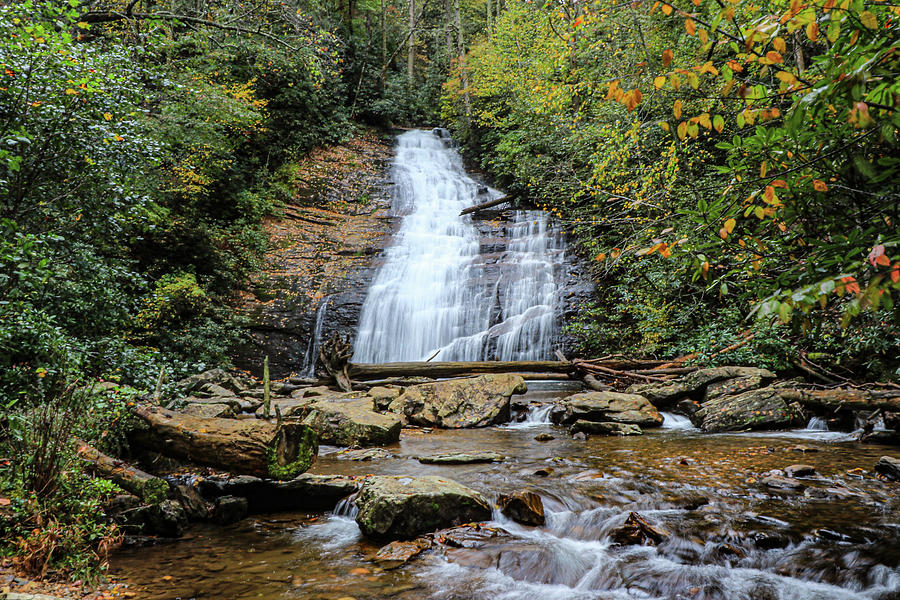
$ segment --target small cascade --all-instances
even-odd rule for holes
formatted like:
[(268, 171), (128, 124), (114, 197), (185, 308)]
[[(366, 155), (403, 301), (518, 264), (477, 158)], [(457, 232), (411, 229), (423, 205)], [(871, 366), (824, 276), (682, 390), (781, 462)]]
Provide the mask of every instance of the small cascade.
[(308, 344), (301, 373), (302, 377), (314, 378), (316, 365), (321, 344), (321, 339), (327, 306), (330, 298), (326, 297), (317, 309), (314, 327), (311, 335)]
[(525, 414), (525, 418), (521, 421), (511, 423), (507, 424), (509, 428), (526, 428), (551, 424), (550, 415), (554, 406), (553, 404), (530, 404)]
[(356, 517), (358, 513), (358, 508), (355, 502), (358, 494), (354, 493), (339, 501), (332, 512), (333, 515), (352, 519)]
[(552, 228), (545, 214), (539, 211), (516, 211), (514, 219), (486, 243), (473, 218), (459, 215), (464, 208), (501, 196), (500, 192), (481, 186), (465, 172), (459, 153), (444, 142), (443, 135), (417, 130), (401, 134), (391, 174), (396, 187), (391, 211), (403, 220), (364, 301), (352, 361), (359, 363), (372, 363), (425, 360), (433, 356), (437, 360), (535, 360), (549, 357), (558, 328), (555, 315), (559, 294), (553, 270), (563, 257), (560, 238)]
[(667, 412), (663, 412), (662, 415), (664, 419), (661, 427), (664, 429), (677, 430), (684, 430), (695, 429), (690, 419), (685, 416)]
[(810, 419), (805, 428), (810, 431), (829, 431), (827, 421), (823, 418), (814, 416), (810, 418)]

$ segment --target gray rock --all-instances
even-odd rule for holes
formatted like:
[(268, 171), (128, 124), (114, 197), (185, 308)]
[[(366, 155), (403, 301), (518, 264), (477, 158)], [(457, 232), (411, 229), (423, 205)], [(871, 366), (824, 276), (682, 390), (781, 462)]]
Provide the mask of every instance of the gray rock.
[(176, 500), (166, 500), (158, 504), (139, 508), (140, 515), (136, 518), (143, 523), (141, 530), (145, 535), (158, 535), (164, 537), (181, 537), (188, 523), (187, 515), (182, 507)]
[(188, 394), (200, 390), (203, 386), (211, 384), (222, 388), (230, 392), (223, 395), (231, 395), (239, 393), (247, 389), (241, 382), (222, 369), (215, 368), (196, 375), (191, 376), (180, 381), (176, 385), (183, 393)]
[(734, 396), (723, 396), (705, 403), (694, 415), (693, 422), (705, 431), (712, 432), (785, 428), (802, 423), (802, 413), (798, 406), (787, 403), (781, 395), (781, 389), (774, 387), (758, 389)]
[(416, 425), (449, 428), (483, 427), (508, 422), (510, 418), (510, 397), (514, 394), (526, 392), (527, 388), (523, 377), (507, 374), (490, 374), (475, 377), (443, 381), (407, 387), (405, 391), (388, 406), (390, 411), (405, 416), (409, 423)]
[(210, 515), (209, 509), (199, 492), (195, 487), (182, 484), (170, 484), (173, 498), (179, 502), (184, 510), (188, 519), (192, 521), (199, 521), (208, 519)]
[(373, 401), (373, 406), (376, 411), (384, 412), (388, 410), (391, 403), (399, 397), (403, 393), (403, 388), (399, 387), (393, 387), (378, 386), (370, 388), (367, 394)]
[(212, 403), (190, 402), (180, 409), (182, 413), (194, 416), (208, 418), (231, 418), (235, 416), (235, 412), (230, 405), (222, 403)]
[(663, 421), (663, 417), (645, 397), (633, 394), (625, 394), (613, 392), (600, 392), (592, 391), (580, 393), (564, 398), (559, 405), (564, 410), (551, 415), (554, 421), (569, 424), (579, 421), (609, 422), (634, 424), (644, 427), (659, 427)]
[(491, 507), (480, 494), (456, 482), (437, 477), (413, 477), (377, 476), (365, 480), (355, 501), (359, 510), (356, 520), (365, 536), (376, 539), (408, 539), (443, 528), (470, 522), (488, 520), (491, 515)]
[(800, 477), (809, 477), (815, 475), (816, 471), (814, 467), (810, 465), (800, 464), (795, 464), (789, 466), (784, 469), (786, 476), (791, 478)]
[[(629, 387), (625, 392), (643, 395), (656, 405), (663, 408), (675, 405), (678, 401), (687, 398), (702, 400), (708, 386), (717, 382), (758, 377), (761, 385), (774, 380), (775, 374), (767, 370), (750, 367), (726, 366), (698, 370), (685, 376), (678, 380), (661, 384), (640, 384)], [(736, 391), (739, 385), (750, 385), (752, 380), (747, 379), (739, 384), (735, 383), (722, 386), (723, 390), (733, 386)]]
[(504, 456), (493, 452), (477, 452), (473, 453), (454, 453), (430, 456), (419, 457), (418, 461), (424, 464), (451, 465), (472, 464), (500, 462), (504, 460)]
[(570, 426), (569, 431), (572, 435), (580, 433), (591, 435), (602, 435), (619, 436), (642, 435), (642, 429), (637, 425), (626, 423), (604, 422), (596, 422), (579, 420)]
[(361, 449), (351, 449), (338, 452), (333, 455), (336, 459), (342, 460), (359, 461), (367, 461), (393, 458), (394, 456), (391, 452), (383, 448), (365, 448)]
[(764, 376), (760, 374), (738, 377), (710, 383), (706, 388), (704, 395), (704, 401), (712, 400), (722, 396), (735, 395), (763, 387), (769, 382), (774, 379), (774, 374), (766, 372), (770, 377)]
[(882, 456), (876, 464), (875, 467), (875, 471), (891, 481), (900, 481), (900, 459), (887, 456)]
[(323, 400), (316, 401), (308, 406), (308, 413), (302, 422), (313, 428), (319, 435), (321, 443), (343, 446), (382, 446), (398, 442), (403, 423), (397, 415), (377, 413), (373, 410), (371, 398), (356, 399), (335, 401)]
[(806, 487), (803, 483), (797, 480), (784, 477), (777, 475), (769, 475), (762, 478), (760, 482), (767, 487), (774, 489), (793, 491), (803, 491)]
[(245, 518), (249, 512), (247, 499), (242, 497), (230, 496), (223, 496), (217, 499), (212, 515), (213, 520), (217, 523), (225, 525), (237, 522)]

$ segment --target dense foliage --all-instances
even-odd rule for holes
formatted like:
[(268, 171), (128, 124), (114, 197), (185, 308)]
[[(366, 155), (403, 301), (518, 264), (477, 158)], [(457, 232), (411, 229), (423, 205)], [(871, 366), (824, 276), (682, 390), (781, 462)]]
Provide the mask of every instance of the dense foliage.
[(544, 5), (526, 0), (509, 2), (493, 33), (472, 46), (464, 66), (445, 86), (443, 112), (472, 150), (518, 194), (541, 205), (565, 222), (586, 257), (595, 259), (600, 301), (573, 329), (591, 352), (627, 351), (670, 355), (690, 353), (707, 360), (749, 361), (785, 368), (794, 364), (828, 381), (839, 364), (870, 376), (897, 377), (900, 301), (900, 160), (897, 153), (900, 95), (897, 7), (886, 3), (843, 0), (757, 2), (565, 2)]

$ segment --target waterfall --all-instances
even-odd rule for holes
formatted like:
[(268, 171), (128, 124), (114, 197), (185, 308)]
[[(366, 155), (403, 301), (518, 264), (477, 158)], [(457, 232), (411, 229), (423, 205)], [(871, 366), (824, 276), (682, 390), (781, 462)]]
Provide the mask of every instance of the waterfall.
[(484, 188), (465, 173), (460, 155), (433, 132), (410, 131), (399, 136), (397, 152), (391, 170), (396, 187), (391, 210), (403, 220), (363, 304), (352, 361), (362, 363), (426, 360), (434, 355), (437, 360), (535, 360), (549, 357), (558, 328), (555, 315), (558, 294), (553, 265), (560, 260), (562, 250), (545, 214), (539, 211), (516, 211), (514, 221), (495, 234), (499, 242), (483, 245), (480, 232), (471, 218), (458, 215), (462, 209), (501, 195), (499, 191)]
[(827, 431), (829, 430), (827, 422), (824, 418), (812, 416), (806, 426), (806, 429), (812, 431)]
[(301, 373), (303, 377), (315, 378), (315, 369), (321, 344), (321, 338), (323, 327), (325, 314), (329, 300), (327, 296), (317, 310), (315, 323), (308, 344)]

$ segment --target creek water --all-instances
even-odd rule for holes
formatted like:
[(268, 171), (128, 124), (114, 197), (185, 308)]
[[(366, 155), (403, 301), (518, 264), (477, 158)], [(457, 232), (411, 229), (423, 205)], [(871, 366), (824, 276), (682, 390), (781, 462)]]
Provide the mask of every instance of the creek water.
[[(388, 448), (394, 457), (366, 463), (341, 460), (326, 446), (312, 472), (356, 476), (371, 474), (438, 475), (467, 484), (495, 502), (498, 495), (527, 487), (541, 495), (548, 516), (545, 527), (520, 526), (497, 513), (489, 525), (496, 533), (470, 544), (431, 551), (401, 569), (384, 571), (368, 559), (379, 548), (361, 537), (349, 499), (328, 513), (258, 515), (229, 527), (194, 525), (184, 540), (157, 546), (123, 550), (114, 557), (110, 572), (131, 582), (140, 599), (200, 598), (341, 599), (614, 599), (627, 598), (881, 600), (900, 598), (900, 502), (896, 484), (876, 480), (870, 470), (881, 455), (900, 457), (900, 449), (825, 440), (806, 430), (749, 436), (703, 434), (687, 428), (661, 428), (628, 438), (592, 436), (585, 441), (573, 440), (563, 428), (540, 422), (545, 402), (570, 391), (543, 390), (525, 395), (524, 422), (476, 430), (404, 430), (400, 443)], [(633, 510), (671, 536), (658, 546), (616, 546), (609, 535)], [(818, 475), (803, 480), (807, 490), (793, 492), (768, 488), (760, 483), (762, 473), (796, 463), (812, 464)], [(418, 463), (417, 456), (474, 450), (495, 451), (507, 457), (505, 462), (487, 465), (437, 466)], [(537, 433), (550, 433), (555, 439), (541, 443), (534, 440)]]
[(498, 225), (487, 244), (471, 216), (460, 216), (461, 210), (502, 195), (478, 183), (465, 172), (460, 155), (446, 140), (433, 132), (416, 130), (399, 135), (391, 176), (396, 185), (391, 210), (403, 219), (364, 302), (352, 360), (361, 364), (416, 360), (524, 360), (548, 358), (552, 351), (552, 343), (558, 329), (556, 317), (557, 289), (553, 270), (562, 258), (561, 238), (553, 232), (543, 211), (517, 211), (512, 221)]

